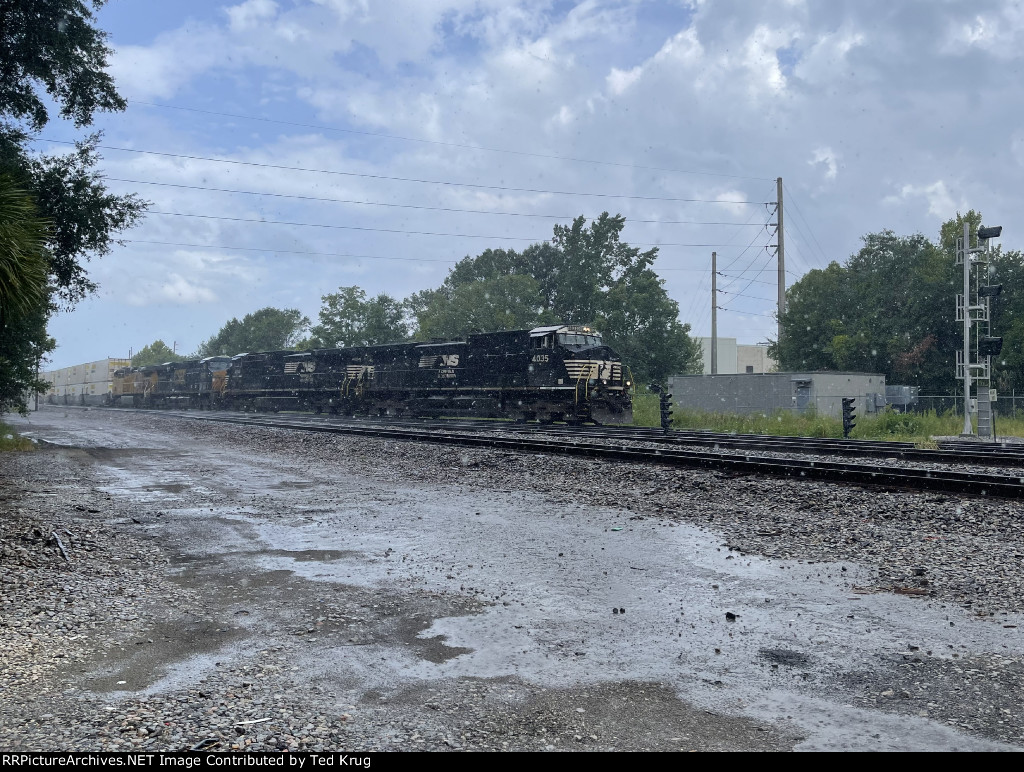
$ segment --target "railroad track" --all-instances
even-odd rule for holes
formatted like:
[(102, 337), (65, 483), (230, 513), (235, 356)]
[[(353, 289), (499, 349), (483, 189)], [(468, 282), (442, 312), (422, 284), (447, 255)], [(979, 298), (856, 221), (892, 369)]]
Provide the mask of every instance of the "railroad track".
[[(660, 429), (640, 427), (544, 425), (482, 420), (453, 419), (433, 420), (398, 419), (384, 417), (344, 419), (319, 416), (316, 420), (340, 426), (366, 425), (428, 430), (456, 429), (473, 432), (487, 432), (500, 431), (504, 433), (563, 436), (579, 439), (641, 441), (673, 446), (702, 446), (717, 449), (722, 448), (812, 455), (843, 456), (890, 459), (931, 464), (993, 466), (1003, 467), (1024, 466), (1024, 445), (1019, 447), (966, 442), (944, 443), (936, 450), (919, 448), (910, 442), (853, 440), (719, 433), (705, 431), (673, 430), (667, 433)], [(278, 418), (294, 417), (276, 414)]]
[[(617, 460), (686, 468), (716, 469), (732, 475), (764, 475), (795, 479), (837, 482), (847, 484), (1005, 498), (1024, 498), (1024, 477), (913, 467), (898, 467), (752, 454), (752, 445), (741, 453), (723, 452), (723, 437), (731, 442), (747, 439), (730, 435), (703, 437), (718, 446), (716, 453), (672, 446), (693, 444), (693, 439), (630, 433), (574, 429), (568, 437), (566, 430), (479, 422), (457, 422), (426, 425), (400, 421), (349, 420), (307, 416), (144, 411), (153, 414), (237, 425), (265, 427), (320, 433), (378, 437), (399, 440)], [(906, 443), (885, 443), (883, 448), (864, 449), (885, 452), (892, 458), (900, 451), (920, 453), (935, 463), (955, 463), (976, 463), (964, 458), (963, 451), (922, 451)], [(657, 442), (664, 447), (645, 447), (616, 444), (628, 441)], [(790, 452), (807, 453), (803, 446), (789, 443)], [(517, 436), (496, 436), (495, 429)], [(818, 444), (819, 452), (825, 452), (826, 446)], [(840, 447), (856, 444), (848, 441)]]

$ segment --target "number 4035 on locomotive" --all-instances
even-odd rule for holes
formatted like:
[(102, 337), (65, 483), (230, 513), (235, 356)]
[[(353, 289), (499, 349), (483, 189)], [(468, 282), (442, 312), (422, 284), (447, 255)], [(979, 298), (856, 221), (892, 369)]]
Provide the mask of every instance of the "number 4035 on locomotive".
[(148, 407), (270, 411), (293, 410), (349, 415), (425, 416), (473, 416), (576, 423), (631, 424), (633, 381), (628, 368), (592, 327), (572, 325), (553, 325), (531, 329), (466, 335), (466, 339), (326, 349), (247, 353), (116, 371), (111, 397), (112, 403)]

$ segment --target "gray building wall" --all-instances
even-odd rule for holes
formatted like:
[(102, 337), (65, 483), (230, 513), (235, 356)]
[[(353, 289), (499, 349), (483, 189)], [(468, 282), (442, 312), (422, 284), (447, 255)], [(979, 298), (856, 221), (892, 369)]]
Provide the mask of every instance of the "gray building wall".
[(669, 389), (673, 396), (673, 403), (681, 408), (723, 413), (748, 414), (756, 413), (769, 414), (778, 410), (789, 410), (799, 412), (816, 409), (819, 414), (839, 417), (842, 413), (842, 397), (856, 398), (855, 407), (857, 415), (873, 413), (884, 404), (885, 390), (885, 376), (881, 374), (838, 372), (810, 372), (804, 373), (729, 374), (693, 376), (670, 376)]

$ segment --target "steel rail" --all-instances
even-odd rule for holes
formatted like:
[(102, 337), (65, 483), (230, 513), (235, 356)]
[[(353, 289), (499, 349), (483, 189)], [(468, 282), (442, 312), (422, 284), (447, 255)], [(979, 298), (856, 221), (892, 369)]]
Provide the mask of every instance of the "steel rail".
[(501, 431), (510, 433), (561, 434), (598, 439), (644, 441), (670, 445), (693, 445), (799, 453), (810, 455), (839, 455), (871, 457), (937, 464), (974, 464), (980, 466), (1005, 466), (1024, 465), (1024, 454), (1013, 455), (996, 452), (967, 443), (965, 448), (954, 450), (917, 448), (913, 443), (902, 442), (847, 440), (759, 435), (739, 435), (698, 431), (673, 430), (667, 434), (663, 430), (644, 427), (566, 426), (452, 419), (428, 421), (379, 418), (356, 419), (320, 418), (335, 425), (363, 424), (424, 429), (456, 428), (471, 431)]
[(672, 449), (630, 448), (623, 446), (531, 438), (509, 438), (463, 433), (371, 425), (338, 424), (299, 418), (238, 416), (161, 412), (156, 414), (211, 422), (332, 434), (379, 437), (391, 439), (479, 447), (502, 450), (534, 452), (673, 466), (723, 470), (734, 475), (767, 475), (788, 478), (923, 491), (941, 491), (989, 497), (1024, 498), (1024, 478), (916, 468), (888, 468), (865, 465), (811, 460)]
[[(941, 443), (938, 449), (922, 449), (909, 442), (856, 440), (747, 434), (718, 433), (702, 430), (672, 430), (667, 433), (658, 428), (626, 426), (579, 426), (520, 423), (507, 421), (458, 418), (448, 419), (414, 419), (390, 417), (344, 417), (319, 415), (315, 420), (331, 425), (351, 425), (401, 427), (434, 430), (454, 428), (472, 432), (497, 431), (511, 433), (567, 435), (607, 440), (645, 441), (666, 445), (700, 445), (718, 448), (746, 449), (807, 455), (858, 456), (927, 463), (1007, 467), (1024, 466), (1024, 446), (987, 444), (949, 441)], [(273, 413), (280, 420), (312, 420), (312, 414)], [(109, 408), (122, 411), (154, 413), (152, 408)], [(189, 411), (170, 411), (185, 416)]]

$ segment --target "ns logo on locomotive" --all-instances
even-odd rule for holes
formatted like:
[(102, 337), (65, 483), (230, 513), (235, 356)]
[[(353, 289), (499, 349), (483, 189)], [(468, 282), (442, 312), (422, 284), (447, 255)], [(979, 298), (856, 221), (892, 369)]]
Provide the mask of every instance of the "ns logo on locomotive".
[(574, 325), (554, 325), (532, 329), (467, 335), (467, 339), (327, 349), (249, 353), (115, 371), (111, 403), (139, 407), (217, 409), (252, 411), (302, 410), (347, 415), (438, 417), (444, 415), (508, 418), (549, 422), (613, 424), (632, 423), (632, 379), (627, 368), (594, 328)]

